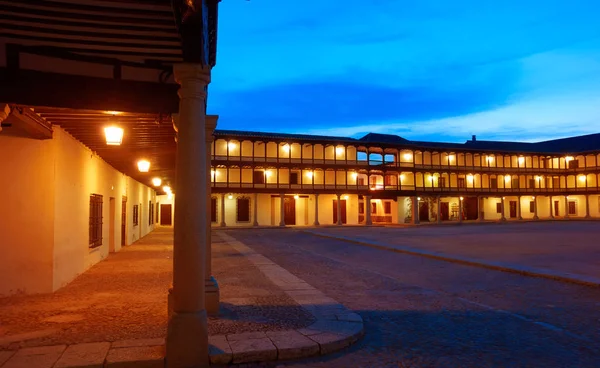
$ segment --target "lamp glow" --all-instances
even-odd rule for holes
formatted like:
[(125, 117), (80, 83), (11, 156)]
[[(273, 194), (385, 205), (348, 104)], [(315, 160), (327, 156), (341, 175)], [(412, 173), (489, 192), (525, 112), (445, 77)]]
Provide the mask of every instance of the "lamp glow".
[(336, 153), (337, 155), (341, 155), (344, 151), (344, 148), (342, 147), (336, 147)]
[(567, 162), (574, 160), (574, 157), (570, 156), (566, 156), (565, 159), (566, 163)]
[(348, 194), (347, 196), (346, 194), (344, 197), (345, 200), (348, 200), (349, 198)]
[(173, 195), (170, 191), (168, 194), (167, 192), (167, 197), (168, 199), (172, 199), (173, 197)]
[(405, 153), (404, 155), (403, 153), (403, 158), (408, 161), (412, 159), (412, 154), (410, 153)]
[(401, 181), (404, 180), (405, 176), (404, 174), (400, 174), (399, 177)]
[(297, 199), (295, 200), (299, 199), (299, 196), (298, 195), (294, 195), (294, 199)]
[(232, 142), (228, 142), (227, 145), (227, 146), (229, 149), (230, 150), (234, 150), (236, 147), (236, 143)]
[(353, 179), (357, 179), (358, 174), (355, 172), (354, 172), (351, 174)]
[(461, 201), (465, 198), (462, 197), (460, 197), (460, 201)]
[(467, 178), (470, 183), (472, 183), (474, 179), (474, 176), (472, 174), (468, 174), (470, 175), (467, 175)]
[(525, 162), (525, 158), (523, 157), (519, 157), (518, 159), (518, 163), (521, 164), (523, 164)]
[(172, 193), (172, 191), (170, 187), (171, 186), (163, 186), (162, 188), (164, 192), (168, 193)]
[(153, 178), (152, 181), (153, 186), (157, 187), (161, 185), (162, 181), (161, 178)]
[(150, 167), (150, 162), (146, 160), (141, 160), (137, 162), (138, 170), (141, 172), (148, 172)]
[(290, 147), (289, 144), (286, 144), (282, 146), (283, 151), (287, 153), (290, 151)]
[(487, 162), (489, 163), (493, 162), (494, 158), (493, 156), (487, 156), (486, 159)]
[(421, 197), (417, 197), (417, 200), (420, 201), (421, 199)]
[(124, 130), (122, 128), (115, 126), (104, 127), (105, 136), (107, 145), (121, 145), (123, 137)]
[(231, 199), (229, 200), (233, 199), (233, 195), (228, 195), (228, 199)]
[(585, 182), (586, 178), (586, 176), (582, 175), (581, 176), (580, 174), (579, 179), (581, 182)]
[(454, 155), (448, 155), (448, 160), (449, 162), (454, 160)]
[(272, 176), (272, 172), (268, 170), (265, 170), (265, 177), (266, 177), (268, 178)]
[(506, 175), (505, 177), (505, 181), (508, 182), (510, 181), (511, 177), (510, 175)]
[(313, 177), (313, 173), (312, 171), (308, 171), (306, 174), (306, 175), (308, 178), (312, 178)]

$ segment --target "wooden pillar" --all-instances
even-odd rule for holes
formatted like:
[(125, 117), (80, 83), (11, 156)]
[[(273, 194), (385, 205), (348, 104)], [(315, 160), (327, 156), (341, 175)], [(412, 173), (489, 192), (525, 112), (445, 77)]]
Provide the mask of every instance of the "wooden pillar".
[(534, 203), (534, 215), (533, 219), (535, 220), (539, 220), (537, 206), (537, 196), (533, 196), (532, 198)]
[(370, 195), (366, 195), (365, 197), (364, 195), (365, 201), (365, 225), (368, 226), (372, 225), (371, 210), (371, 197)]
[(284, 207), (285, 197), (284, 193), (281, 193), (280, 196), (280, 222), (279, 226), (284, 227), (285, 227), (285, 211)]
[(336, 207), (337, 215), (337, 225), (340, 226), (342, 225), (341, 210), (341, 194), (336, 194), (337, 196), (337, 209)]
[(517, 207), (517, 211), (518, 220), (523, 220), (522, 216), (521, 201), (521, 196), (518, 196)]
[(412, 196), (411, 199), (412, 203), (411, 207), (412, 213), (411, 217), (412, 219), (412, 224), (419, 224), (419, 210), (418, 205), (419, 207), (419, 202), (418, 197), (414, 196)]
[(221, 217), (220, 226), (222, 227), (226, 227), (225, 214), (225, 193), (223, 193), (221, 197)]
[[(590, 209), (589, 194), (587, 194), (585, 195), (586, 201), (586, 213), (585, 218), (590, 218)], [(586, 186), (587, 184), (587, 177), (586, 179)]]
[(319, 194), (317, 193), (313, 196), (315, 196), (315, 215), (314, 226), (318, 226), (320, 225), (318, 217), (319, 215), (318, 203), (319, 199)]
[(553, 211), (553, 205), (552, 196), (550, 196), (552, 195), (548, 196), (549, 200), (549, 210), (550, 218), (554, 218)]
[(205, 285), (205, 304), (206, 310), (209, 315), (217, 315), (219, 311), (220, 301), (220, 296), (219, 287), (216, 279), (212, 274), (212, 245), (211, 232), (212, 228), (211, 209), (211, 176), (212, 178), (211, 169), (211, 146), (214, 138), (213, 134), (217, 124), (217, 116), (206, 117), (205, 138), (206, 144), (207, 186), (207, 190), (206, 194), (208, 198), (207, 205), (207, 214), (206, 219), (207, 223), (206, 240), (206, 262)]
[(438, 195), (437, 198), (437, 223), (440, 224), (441, 222), (441, 196)]
[(253, 216), (253, 226), (255, 227), (259, 226), (258, 219), (258, 193), (254, 193), (254, 197)]
[(505, 197), (501, 197), (501, 216), (500, 221), (506, 221), (505, 212), (505, 207), (504, 205), (505, 201)]

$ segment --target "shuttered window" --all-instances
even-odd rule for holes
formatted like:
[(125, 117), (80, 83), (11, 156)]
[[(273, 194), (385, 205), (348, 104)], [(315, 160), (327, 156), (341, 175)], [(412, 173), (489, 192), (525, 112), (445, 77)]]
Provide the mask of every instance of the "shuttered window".
[(239, 197), (241, 198), (237, 198), (237, 222), (249, 222), (250, 220), (250, 200), (249, 198)]
[(89, 247), (94, 248), (102, 245), (102, 222), (103, 200), (103, 195), (92, 194), (90, 197), (89, 210), (90, 208), (89, 217)]
[(139, 207), (138, 205), (134, 205), (133, 208), (133, 226), (137, 226), (139, 223)]

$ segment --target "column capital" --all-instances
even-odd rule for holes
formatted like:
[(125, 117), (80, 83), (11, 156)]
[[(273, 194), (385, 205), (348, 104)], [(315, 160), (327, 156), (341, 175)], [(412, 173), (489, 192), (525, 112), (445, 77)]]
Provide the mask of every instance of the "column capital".
[(211, 137), (211, 142), (212, 140), (212, 135), (214, 131), (216, 128), (219, 116), (220, 115), (206, 115), (205, 126), (207, 137), (210, 133)]
[(206, 98), (206, 88), (210, 81), (210, 67), (203, 66), (199, 64), (187, 63), (182, 63), (173, 65), (174, 76), (175, 80), (181, 86), (178, 92), (180, 99), (202, 99)]

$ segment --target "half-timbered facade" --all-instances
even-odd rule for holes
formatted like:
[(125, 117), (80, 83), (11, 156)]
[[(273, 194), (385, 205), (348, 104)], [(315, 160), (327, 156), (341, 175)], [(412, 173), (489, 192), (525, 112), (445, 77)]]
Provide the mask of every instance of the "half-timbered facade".
[(579, 218), (600, 218), (600, 134), (533, 143), (477, 141), (475, 137), (463, 144), (410, 141), (397, 136), (371, 133), (359, 139), (336, 137), (216, 130), (212, 147), (212, 195), (211, 215), (214, 226), (265, 226), (347, 224), (386, 224), (480, 220)]

